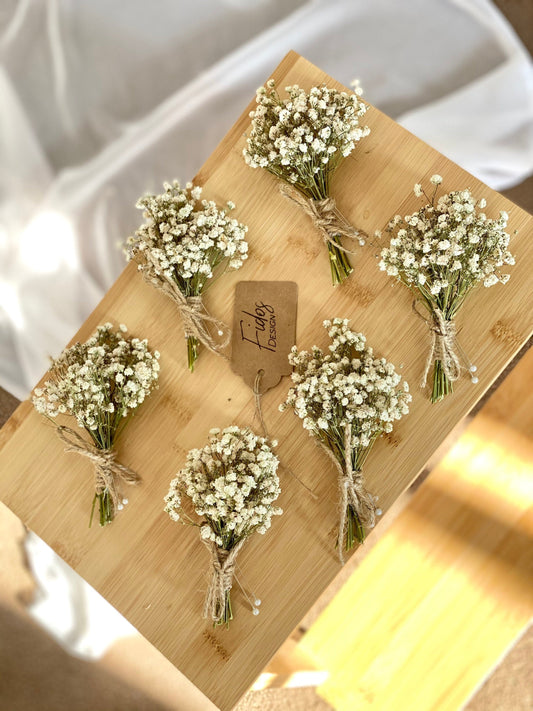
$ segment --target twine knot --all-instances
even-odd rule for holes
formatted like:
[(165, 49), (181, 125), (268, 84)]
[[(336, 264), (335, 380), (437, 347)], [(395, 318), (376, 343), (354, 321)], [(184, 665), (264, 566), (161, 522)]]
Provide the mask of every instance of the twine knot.
[(57, 435), (66, 444), (64, 452), (75, 452), (90, 459), (94, 463), (95, 473), (95, 494), (100, 494), (107, 490), (111, 498), (112, 503), (115, 510), (121, 507), (123, 499), (121, 488), (121, 484), (136, 485), (141, 482), (140, 476), (128, 467), (116, 461), (116, 452), (111, 449), (101, 449), (84, 439), (74, 430), (66, 426), (57, 426)]
[(203, 613), (203, 617), (212, 619), (215, 624), (219, 624), (223, 621), (226, 605), (226, 600), (232, 587), (236, 564), (237, 555), (243, 544), (245, 539), (241, 539), (238, 543), (229, 550), (217, 546), (213, 541), (202, 539), (211, 554), (212, 564), (212, 572), (211, 581), (206, 594)]
[[(209, 314), (205, 308), (202, 299), (201, 295), (184, 297), (176, 284), (175, 290), (179, 296), (173, 298), (180, 310), (183, 322), (186, 337), (195, 337), (209, 350), (225, 358), (228, 358), (222, 351), (227, 347), (230, 341), (230, 332), (227, 326), (223, 322)], [(210, 327), (216, 330), (216, 336), (212, 335)]]
[[(459, 348), (456, 339), (456, 325), (454, 321), (445, 319), (444, 315), (438, 307), (434, 308), (431, 313), (431, 319), (427, 319), (416, 309), (416, 299), (412, 307), (415, 312), (429, 327), (432, 337), (430, 350), (427, 358), (423, 375), (421, 382), (421, 387), (425, 387), (430, 369), (433, 362), (440, 361), (445, 375), (450, 382), (454, 382), (460, 377), (461, 371), (461, 362), (458, 352)], [(472, 369), (469, 362), (469, 370)]]
[(310, 199), (289, 183), (282, 183), (279, 190), (283, 196), (299, 205), (310, 218), (320, 233), (326, 245), (331, 244), (340, 250), (349, 254), (354, 254), (354, 250), (349, 250), (340, 244), (339, 237), (355, 240), (362, 244), (369, 237), (366, 233), (353, 227), (339, 211), (334, 198), (330, 197), (320, 200)]
[(201, 296), (188, 296), (184, 298), (184, 303), (180, 306), (184, 330), (186, 337), (193, 336), (197, 336), (197, 319), (201, 319), (202, 315), (203, 304)]
[(345, 427), (344, 436), (344, 451), (345, 455), (343, 464), (341, 464), (330, 449), (325, 444), (318, 440), (320, 446), (327, 454), (336, 467), (338, 472), (339, 502), (339, 524), (337, 540), (337, 546), (340, 563), (344, 564), (343, 546), (346, 532), (348, 507), (350, 507), (363, 528), (374, 528), (376, 521), (376, 509), (374, 497), (367, 491), (363, 474), (361, 470), (354, 470), (352, 465), (351, 446), (352, 427), (349, 422)]
[(149, 250), (142, 253), (145, 261), (142, 267), (143, 277), (155, 286), (174, 302), (181, 314), (186, 338), (194, 337), (210, 351), (227, 359), (223, 351), (229, 344), (231, 336), (228, 326), (216, 317), (210, 315), (205, 308), (201, 295), (185, 296), (175, 281), (161, 273), (160, 267), (153, 260), (153, 256)]

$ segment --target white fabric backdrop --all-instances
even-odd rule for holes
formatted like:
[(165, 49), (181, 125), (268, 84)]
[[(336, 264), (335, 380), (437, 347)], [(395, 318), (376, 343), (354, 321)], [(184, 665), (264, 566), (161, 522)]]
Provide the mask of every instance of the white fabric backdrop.
[[(144, 1), (3, 0), (0, 17), (0, 384), (22, 399), (46, 369), (48, 354), (57, 355), (125, 265), (118, 245), (138, 225), (137, 196), (148, 190), (158, 190), (165, 179), (190, 179), (240, 113), (256, 89), (290, 48), (296, 50), (345, 84), (359, 77), (368, 100), (497, 190), (508, 187), (533, 172), (533, 72), (531, 60), (506, 22), (487, 0), (197, 0), (193, 3), (176, 0)], [(99, 630), (104, 602), (82, 581), (71, 576), (50, 550), (34, 537), (29, 544), (32, 563), (44, 591), (34, 613), (78, 653), (98, 655), (111, 638), (129, 628), (115, 612)], [(58, 576), (52, 595), (49, 581)]]

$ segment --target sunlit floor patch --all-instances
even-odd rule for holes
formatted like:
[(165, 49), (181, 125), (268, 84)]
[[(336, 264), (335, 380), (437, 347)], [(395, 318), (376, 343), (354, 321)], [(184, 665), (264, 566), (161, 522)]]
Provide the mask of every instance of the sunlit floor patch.
[(300, 642), (300, 647), (313, 658), (317, 667), (331, 673), (329, 678), (318, 691), (337, 710), (454, 711), (461, 707), (529, 622), (533, 608), (533, 442), (503, 424), (480, 414), (419, 490), (403, 512)]

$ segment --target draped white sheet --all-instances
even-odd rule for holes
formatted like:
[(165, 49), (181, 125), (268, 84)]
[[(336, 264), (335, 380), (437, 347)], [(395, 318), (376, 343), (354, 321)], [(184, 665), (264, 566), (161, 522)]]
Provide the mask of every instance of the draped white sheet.
[[(504, 19), (487, 0), (211, 0), (181, 1), (107, 0), (3, 0), (0, 19), (0, 384), (22, 399), (47, 367), (47, 355), (58, 354), (125, 265), (118, 245), (138, 224), (140, 215), (133, 205), (141, 192), (159, 189), (164, 179), (190, 179), (241, 112), (255, 90), (289, 49), (294, 49), (346, 84), (359, 77), (368, 100), (497, 190), (513, 185), (533, 171), (533, 68), (529, 57)], [(75, 583), (50, 550), (35, 538), (29, 542), (33, 566), (44, 590), (34, 613), (77, 652), (94, 656), (129, 626), (114, 612), (101, 626), (103, 600), (79, 579)], [(51, 595), (50, 574), (61, 576)], [(58, 625), (56, 611), (70, 611)], [(81, 609), (87, 624), (79, 624)]]

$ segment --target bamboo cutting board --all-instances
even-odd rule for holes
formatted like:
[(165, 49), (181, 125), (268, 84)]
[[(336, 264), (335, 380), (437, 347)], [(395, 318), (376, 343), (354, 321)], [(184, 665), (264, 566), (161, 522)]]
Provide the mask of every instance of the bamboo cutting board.
[[(163, 496), (190, 448), (204, 445), (209, 428), (233, 424), (255, 426), (252, 392), (223, 360), (203, 350), (194, 374), (188, 373), (182, 325), (173, 303), (144, 282), (133, 265), (129, 265), (76, 335), (76, 339), (86, 339), (100, 322), (125, 322), (133, 334), (148, 338), (152, 347), (161, 350), (161, 385), (127, 425), (117, 444), (120, 461), (141, 473), (143, 487), (128, 492), (130, 503), (105, 530), (87, 526), (94, 485), (90, 461), (64, 451), (51, 426), (37, 415), (29, 402), (23, 402), (0, 433), (0, 498), (122, 613), (221, 709), (231, 709), (340, 568), (334, 546), (336, 522), (336, 475), (327, 457), (316, 447), (292, 412), (277, 412), (289, 385), (287, 378), (264, 396), (264, 415), (272, 436), (279, 440), (278, 454), (286, 468), (281, 471), (283, 516), (275, 519), (268, 534), (251, 538), (238, 558), (244, 584), (263, 600), (260, 616), (253, 616), (237, 585), (233, 593), (235, 618), (229, 631), (213, 628), (200, 618), (210, 562), (195, 529), (177, 525), (163, 511)], [(363, 331), (377, 352), (398, 365), (413, 390), (412, 412), (399, 423), (391, 435), (377, 442), (365, 468), (369, 490), (378, 495), (384, 512), (417, 475), (446, 436), (480, 398), (531, 333), (531, 296), (533, 284), (533, 218), (371, 107), (365, 118), (372, 131), (336, 172), (331, 191), (348, 220), (370, 233), (384, 227), (392, 214), (415, 210), (419, 203), (411, 191), (415, 182), (426, 182), (433, 173), (442, 174), (445, 190), (470, 187), (478, 197), (487, 197), (490, 216), (507, 209), (511, 228), (519, 231), (511, 246), (517, 260), (509, 284), (475, 291), (458, 318), (461, 344), (480, 371), (477, 387), (464, 377), (452, 397), (434, 406), (417, 386), (429, 348), (427, 326), (412, 313), (410, 293), (377, 269), (378, 246), (364, 246), (353, 259), (355, 271), (343, 287), (332, 288), (326, 248), (304, 214), (280, 195), (277, 181), (266, 172), (247, 168), (241, 155), (253, 100), (196, 177), (207, 199), (236, 202), (235, 217), (249, 225), (250, 258), (241, 271), (221, 278), (209, 291), (205, 302), (212, 312), (231, 324), (234, 289), (238, 280), (295, 280), (300, 291), (296, 342), (302, 347), (328, 344), (327, 335), (321, 324), (324, 318), (349, 317), (354, 328)], [(306, 88), (322, 82), (341, 89), (341, 85), (292, 51), (272, 74), (281, 87), (295, 82)], [(288, 466), (318, 495), (316, 500), (285, 470)]]

